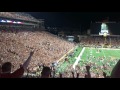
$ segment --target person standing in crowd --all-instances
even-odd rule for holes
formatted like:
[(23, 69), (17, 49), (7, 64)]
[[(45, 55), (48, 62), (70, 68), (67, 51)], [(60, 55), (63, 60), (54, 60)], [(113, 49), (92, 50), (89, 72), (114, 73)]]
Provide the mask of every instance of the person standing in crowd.
[(119, 60), (113, 69), (111, 73), (111, 78), (120, 78), (120, 60)]
[(20, 65), (20, 68), (15, 71), (16, 72), (11, 73), (12, 65), (10, 62), (5, 62), (2, 66), (2, 72), (0, 74), (0, 78), (21, 78), (23, 76), (24, 72), (27, 68), (31, 60), (32, 55), (33, 57), (34, 52), (30, 52), (30, 56), (28, 58), (23, 64), (24, 65)]
[(44, 68), (43, 66), (43, 69), (41, 73), (41, 78), (50, 78), (51, 74), (51, 69), (50, 68), (45, 66)]

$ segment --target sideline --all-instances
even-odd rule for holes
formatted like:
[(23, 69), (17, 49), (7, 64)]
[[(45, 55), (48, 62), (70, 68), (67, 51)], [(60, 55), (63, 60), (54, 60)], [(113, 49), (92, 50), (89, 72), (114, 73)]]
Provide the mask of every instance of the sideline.
[(58, 64), (61, 60), (62, 60), (71, 52), (76, 48), (78, 47), (74, 47), (70, 50), (57, 61)]
[(78, 63), (81, 59), (81, 55), (82, 56), (85, 49), (85, 46), (80, 53), (78, 57), (73, 65), (73, 69), (75, 70), (75, 68)]

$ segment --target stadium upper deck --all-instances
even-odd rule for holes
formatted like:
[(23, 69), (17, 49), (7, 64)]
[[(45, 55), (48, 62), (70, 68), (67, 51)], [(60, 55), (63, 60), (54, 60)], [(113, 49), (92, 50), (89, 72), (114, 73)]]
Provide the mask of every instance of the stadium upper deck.
[(35, 18), (29, 14), (21, 12), (0, 12), (0, 23), (3, 24), (7, 24), (8, 26), (8, 24), (12, 25), (16, 24), (23, 25), (27, 25), (42, 28), (40, 27), (44, 28), (44, 20), (43, 19), (39, 19), (39, 20)]
[(39, 22), (41, 22), (32, 16), (28, 14), (21, 12), (0, 12), (0, 17), (4, 17), (12, 19), (22, 20), (26, 21)]

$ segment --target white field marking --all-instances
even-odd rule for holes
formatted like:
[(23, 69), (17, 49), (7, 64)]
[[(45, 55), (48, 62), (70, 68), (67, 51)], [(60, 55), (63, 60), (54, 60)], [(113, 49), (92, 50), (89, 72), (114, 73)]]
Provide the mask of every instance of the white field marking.
[(92, 56), (92, 47), (90, 50), (90, 56)]
[[(111, 50), (120, 50), (120, 49), (116, 49), (110, 48), (98, 48), (100, 49)], [(95, 49), (94, 47), (93, 49)]]
[(78, 63), (81, 59), (81, 55), (82, 56), (85, 49), (85, 47), (84, 47), (77, 58), (74, 64), (73, 63), (73, 68), (75, 71), (75, 68)]

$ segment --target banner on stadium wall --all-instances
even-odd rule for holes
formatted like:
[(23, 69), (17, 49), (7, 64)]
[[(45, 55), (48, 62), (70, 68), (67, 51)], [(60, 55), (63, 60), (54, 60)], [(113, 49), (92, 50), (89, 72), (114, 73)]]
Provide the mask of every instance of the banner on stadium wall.
[(19, 21), (15, 21), (3, 19), (0, 19), (0, 22), (3, 23), (8, 23), (19, 24), (23, 24), (23, 23)]
[(1, 19), (0, 18), (0, 23), (4, 23), (15, 24), (21, 24), (24, 25), (22, 24), (27, 25), (35, 25), (35, 24), (23, 22), (13, 20)]

